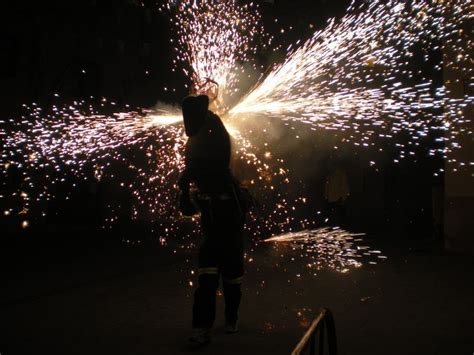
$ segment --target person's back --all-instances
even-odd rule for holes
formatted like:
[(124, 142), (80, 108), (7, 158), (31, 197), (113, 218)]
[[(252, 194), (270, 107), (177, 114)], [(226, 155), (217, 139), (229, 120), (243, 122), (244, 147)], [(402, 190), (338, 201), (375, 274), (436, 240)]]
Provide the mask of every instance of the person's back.
[(201, 129), (194, 135), (189, 137), (185, 149), (185, 173), (189, 179), (196, 183), (197, 186), (202, 193), (218, 193), (226, 190), (229, 184), (235, 183), (229, 168), (231, 151), (230, 137), (222, 122), (219, 117), (210, 111), (208, 111), (202, 125)]

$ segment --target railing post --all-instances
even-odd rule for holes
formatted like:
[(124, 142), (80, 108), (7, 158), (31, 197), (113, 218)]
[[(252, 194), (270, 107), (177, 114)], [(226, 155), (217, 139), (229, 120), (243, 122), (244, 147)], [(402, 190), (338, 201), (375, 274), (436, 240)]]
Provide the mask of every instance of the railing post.
[(319, 332), (319, 355), (323, 355), (324, 351), (324, 343), (325, 327), (325, 323), (324, 320), (321, 324)]
[(316, 349), (315, 351), (316, 345), (316, 335), (314, 334), (313, 333), (310, 339), (310, 355), (316, 355)]
[(334, 319), (332, 314), (328, 309), (326, 315), (325, 320), (325, 324), (327, 328), (328, 332), (328, 346), (329, 354), (332, 355), (337, 355), (338, 352), (337, 347), (337, 341), (335, 324)]
[(293, 351), (291, 355), (300, 355), (309, 350), (311, 355), (316, 355), (316, 343), (319, 330), (319, 354), (323, 355), (324, 351), (324, 340), (327, 330), (328, 351), (330, 355), (337, 355), (337, 344), (335, 324), (332, 314), (328, 309), (321, 308), (318, 315), (314, 320)]

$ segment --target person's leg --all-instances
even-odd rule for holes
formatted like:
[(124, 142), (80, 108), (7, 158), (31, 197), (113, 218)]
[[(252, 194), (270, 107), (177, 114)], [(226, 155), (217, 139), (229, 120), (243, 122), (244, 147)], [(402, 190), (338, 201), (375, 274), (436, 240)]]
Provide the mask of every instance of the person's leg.
[(240, 226), (237, 226), (227, 245), (222, 267), (223, 289), (225, 304), (225, 315), (227, 330), (229, 332), (233, 332), (237, 331), (238, 312), (242, 295), (241, 291), (241, 287), (244, 271), (243, 242)]
[(223, 278), (223, 289), (225, 301), (225, 317), (227, 325), (236, 325), (238, 320), (238, 312), (242, 295), (241, 291), (241, 287), (242, 277), (238, 277), (233, 279)]
[[(194, 302), (192, 312), (192, 319), (193, 335), (188, 339), (193, 343), (200, 346), (204, 345), (210, 342), (211, 338), (211, 329), (214, 322), (216, 311), (216, 296), (219, 280), (219, 273), (217, 257), (217, 248), (214, 241), (207, 234), (205, 240), (201, 246), (199, 253), (199, 272), (198, 287), (195, 292), (194, 297)], [(205, 232), (208, 230), (203, 228)]]
[(194, 294), (193, 316), (192, 323), (193, 328), (211, 329), (214, 322), (216, 311), (216, 293), (218, 286), (219, 276), (217, 268), (207, 267), (209, 268), (200, 268), (199, 285)]
[(200, 248), (198, 258), (199, 268), (198, 273), (199, 277), (198, 282), (198, 287), (195, 292), (194, 297), (194, 302), (192, 314), (192, 324), (193, 328), (211, 328), (214, 321), (216, 310), (216, 296), (219, 280), (219, 276), (217, 248), (216, 243), (207, 236)]

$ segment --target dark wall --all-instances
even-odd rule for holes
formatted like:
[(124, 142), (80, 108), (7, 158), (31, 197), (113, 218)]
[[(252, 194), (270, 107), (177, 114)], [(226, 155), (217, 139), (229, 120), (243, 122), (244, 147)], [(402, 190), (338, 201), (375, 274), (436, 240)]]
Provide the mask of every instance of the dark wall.
[(62, 97), (74, 99), (92, 96), (104, 96), (121, 103), (145, 106), (154, 104), (159, 97), (161, 101), (172, 100), (164, 89), (165, 83), (183, 81), (181, 74), (171, 72), (172, 56), (168, 19), (160, 13), (154, 5), (140, 4), (129, 1), (88, 1), (64, 2), (47, 0), (28, 5), (21, 3), (3, 3), (0, 10), (1, 16), (0, 45), (2, 49), (0, 78), (2, 82), (0, 95), (5, 102), (2, 106), (2, 112), (11, 112), (20, 104), (33, 101), (46, 103), (53, 93), (59, 93)]

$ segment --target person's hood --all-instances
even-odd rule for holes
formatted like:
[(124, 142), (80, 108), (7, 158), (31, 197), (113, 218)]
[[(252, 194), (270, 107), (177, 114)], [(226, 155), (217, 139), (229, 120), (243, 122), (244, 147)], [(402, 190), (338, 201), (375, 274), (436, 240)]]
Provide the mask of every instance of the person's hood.
[(182, 107), (183, 119), (185, 128), (185, 132), (188, 137), (191, 137), (197, 134), (203, 125), (208, 111), (209, 101), (208, 96), (204, 95), (192, 95), (184, 98), (182, 102)]

